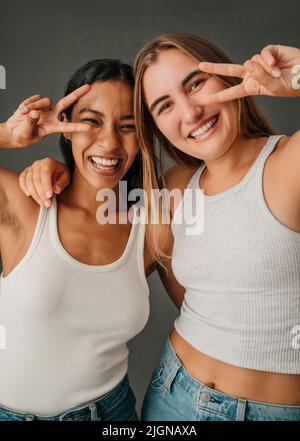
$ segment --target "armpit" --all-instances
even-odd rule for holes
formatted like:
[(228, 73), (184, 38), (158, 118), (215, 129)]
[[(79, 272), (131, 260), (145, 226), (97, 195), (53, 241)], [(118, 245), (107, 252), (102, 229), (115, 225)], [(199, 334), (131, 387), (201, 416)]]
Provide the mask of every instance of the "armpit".
[(8, 228), (12, 230), (18, 236), (20, 235), (21, 229), (21, 225), (19, 221), (15, 215), (11, 213), (10, 213), (8, 209), (2, 205), (2, 207), (0, 210), (0, 225)]

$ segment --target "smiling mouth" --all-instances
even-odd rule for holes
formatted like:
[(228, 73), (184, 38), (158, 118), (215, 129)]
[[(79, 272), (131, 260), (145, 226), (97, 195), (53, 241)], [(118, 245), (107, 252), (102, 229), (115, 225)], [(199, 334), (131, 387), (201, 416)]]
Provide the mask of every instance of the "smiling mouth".
[(88, 156), (88, 159), (95, 169), (100, 170), (104, 170), (109, 171), (116, 170), (120, 168), (122, 162), (122, 158), (106, 158), (99, 156)]
[(208, 121), (199, 128), (190, 133), (189, 138), (196, 139), (196, 140), (200, 138), (207, 133), (215, 126), (218, 121), (219, 117), (219, 114), (215, 115)]

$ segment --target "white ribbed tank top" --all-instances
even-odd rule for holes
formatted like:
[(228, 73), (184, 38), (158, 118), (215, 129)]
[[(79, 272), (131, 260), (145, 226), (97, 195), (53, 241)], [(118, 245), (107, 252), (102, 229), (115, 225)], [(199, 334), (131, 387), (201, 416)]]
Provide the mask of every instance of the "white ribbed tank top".
[(125, 251), (118, 260), (110, 264), (97, 266), (80, 263), (63, 248), (57, 232), (57, 207), (55, 198), (49, 209), (41, 207), (32, 242), (25, 256), (7, 277), (1, 276), (0, 309), (1, 342), (0, 349), (0, 405), (9, 409), (43, 415), (54, 415), (102, 396), (115, 387), (127, 373), (128, 357), (127, 342), (144, 328), (149, 314), (149, 291), (144, 272), (144, 223), (140, 221), (142, 213), (134, 206), (134, 219)]
[[(270, 211), (264, 199), (262, 182), (264, 165), (268, 157), (274, 149), (281, 136), (270, 137), (249, 171), (239, 183), (226, 191), (210, 196), (204, 196), (204, 230), (201, 235), (185, 236), (185, 224), (175, 224), (175, 217), (181, 215), (186, 198), (183, 198), (174, 215), (172, 226), (174, 237), (172, 268), (177, 279), (185, 287), (186, 291), (180, 315), (175, 322), (176, 331), (195, 348), (211, 357), (238, 367), (279, 373), (300, 374), (300, 234), (291, 230), (278, 221)], [(201, 166), (194, 175), (187, 188), (199, 189), (199, 179), (205, 166)]]

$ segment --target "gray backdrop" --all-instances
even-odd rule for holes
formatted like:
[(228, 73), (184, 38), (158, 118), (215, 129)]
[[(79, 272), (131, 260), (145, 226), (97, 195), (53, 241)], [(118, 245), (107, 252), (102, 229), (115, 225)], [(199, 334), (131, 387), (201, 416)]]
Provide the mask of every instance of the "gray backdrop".
[[(62, 95), (66, 81), (75, 69), (91, 59), (106, 57), (120, 58), (125, 62), (132, 62), (137, 51), (147, 41), (160, 33), (170, 31), (182, 31), (198, 33), (215, 42), (237, 62), (241, 62), (271, 43), (300, 47), (300, 4), (298, 0), (274, 1), (252, 0), (251, 2), (210, 0), (130, 0), (48, 1), (35, 0), (19, 1), (0, 1), (0, 65), (5, 66), (7, 74), (7, 90), (0, 90), (0, 121), (4, 121), (22, 100), (36, 93), (40, 93), (57, 101)], [(131, 383), (136, 393), (139, 409), (152, 370), (177, 313), (162, 286), (157, 275), (153, 274), (149, 279), (151, 294), (151, 317), (144, 331), (129, 344), (131, 350), (129, 372)], [(270, 119), (278, 133), (290, 134), (299, 127), (299, 100), (260, 98), (264, 112)], [(0, 154), (1, 166), (20, 171), (36, 159), (50, 155), (59, 159), (57, 136), (53, 136), (27, 149), (6, 151), (2, 150)]]

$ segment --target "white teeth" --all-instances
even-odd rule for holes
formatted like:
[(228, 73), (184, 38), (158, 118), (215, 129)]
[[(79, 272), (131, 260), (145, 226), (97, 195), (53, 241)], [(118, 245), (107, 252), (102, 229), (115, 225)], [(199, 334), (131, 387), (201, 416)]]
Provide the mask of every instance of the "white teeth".
[(91, 160), (97, 164), (109, 166), (113, 166), (117, 164), (119, 161), (119, 159), (108, 159), (97, 156), (90, 156)]
[(198, 129), (192, 132), (190, 136), (191, 136), (196, 139), (204, 134), (209, 131), (210, 128), (215, 125), (216, 122), (218, 118), (219, 117), (215, 116), (209, 121)]

